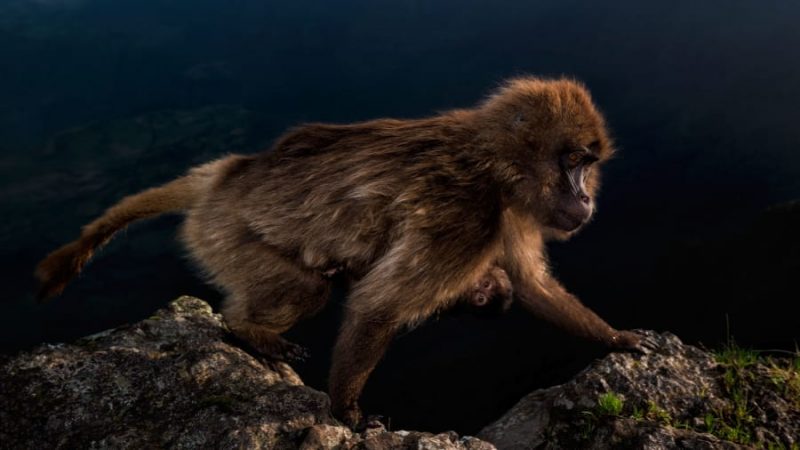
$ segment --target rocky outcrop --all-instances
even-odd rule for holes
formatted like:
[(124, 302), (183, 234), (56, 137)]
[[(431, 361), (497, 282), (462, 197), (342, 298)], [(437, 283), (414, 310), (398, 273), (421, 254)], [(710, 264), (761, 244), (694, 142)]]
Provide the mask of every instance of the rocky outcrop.
[(144, 321), (84, 338), (72, 344), (45, 345), (0, 362), (0, 448), (179, 448), (350, 449), (481, 449), (578, 448), (693, 449), (742, 448), (797, 449), (800, 438), (800, 355), (794, 359), (769, 359), (733, 346), (714, 354), (683, 344), (674, 335), (647, 332), (658, 349), (647, 354), (614, 353), (596, 362), (569, 382), (529, 394), (497, 421), (483, 429), (478, 438), (460, 437), (454, 432), (435, 434), (412, 431), (388, 431), (380, 425), (356, 434), (330, 416), (328, 395), (305, 386), (289, 365), (256, 358), (228, 340), (230, 335), (223, 321), (204, 301), (184, 296)]
[(7, 359), (0, 364), (0, 446), (4, 448), (161, 448), (370, 449), (490, 449), (494, 447), (475, 438), (460, 437), (453, 433), (437, 434), (403, 431), (390, 432), (380, 427), (355, 434), (331, 417), (327, 395), (305, 386), (288, 364), (263, 362), (228, 342), (228, 332), (220, 316), (213, 313), (209, 305), (195, 298), (182, 297), (143, 322), (84, 338), (71, 345), (44, 345), (31, 352)]
[(743, 448), (797, 449), (800, 442), (800, 357), (794, 360), (763, 358), (733, 345), (715, 355), (682, 343), (675, 335), (646, 332), (657, 344), (657, 351), (646, 354), (614, 353), (598, 361), (565, 384), (533, 392), (524, 398), (501, 418), (481, 431), (479, 436), (501, 449), (574, 448), (696, 449)]

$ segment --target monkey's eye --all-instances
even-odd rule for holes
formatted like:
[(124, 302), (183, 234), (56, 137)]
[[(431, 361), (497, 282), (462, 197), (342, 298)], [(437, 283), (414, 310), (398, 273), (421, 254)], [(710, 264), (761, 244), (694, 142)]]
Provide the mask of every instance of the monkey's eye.
[(583, 151), (573, 151), (567, 155), (567, 162), (570, 167), (575, 167), (582, 163), (587, 153)]
[(581, 149), (572, 151), (565, 153), (562, 157), (562, 164), (569, 168), (576, 168), (579, 166), (588, 166), (600, 159), (586, 147), (582, 147)]

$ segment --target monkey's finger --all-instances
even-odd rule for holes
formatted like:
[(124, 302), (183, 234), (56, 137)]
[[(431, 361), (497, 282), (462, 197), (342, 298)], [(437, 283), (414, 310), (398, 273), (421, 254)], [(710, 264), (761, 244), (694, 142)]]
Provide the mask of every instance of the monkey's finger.
[(649, 333), (638, 330), (632, 331), (639, 337), (638, 342), (630, 349), (632, 350), (646, 355), (658, 350), (659, 346), (658, 340)]
[(647, 355), (653, 352), (653, 349), (643, 343), (640, 342), (640, 343), (630, 349), (633, 352), (643, 355)]
[(657, 340), (653, 337), (648, 335), (649, 336), (643, 336), (638, 346), (649, 351), (654, 351), (658, 350), (659, 344)]

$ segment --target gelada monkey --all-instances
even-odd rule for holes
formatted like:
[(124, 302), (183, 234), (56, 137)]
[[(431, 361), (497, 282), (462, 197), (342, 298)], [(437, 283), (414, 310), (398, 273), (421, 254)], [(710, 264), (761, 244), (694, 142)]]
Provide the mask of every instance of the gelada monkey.
[(502, 269), (496, 266), (489, 270), (484, 276), (475, 283), (471, 292), (462, 298), (462, 301), (458, 302), (453, 309), (457, 313), (467, 313), (481, 317), (496, 317), (508, 311), (513, 301), (513, 288), (506, 272)]
[(474, 108), (452, 110), (422, 119), (382, 119), (343, 125), (311, 123), (287, 131), (269, 151), (253, 155), (233, 155), (191, 169), (185, 176), (125, 198), (83, 228), (80, 238), (49, 254), (37, 267), (41, 298), (56, 296), (87, 262), (95, 250), (132, 221), (174, 211), (186, 214), (180, 234), (193, 259), (226, 296), (222, 312), (233, 333), (265, 354), (279, 358), (301, 355), (302, 350), (279, 336), (299, 320), (322, 309), (331, 289), (331, 273), (346, 272), (353, 280), (343, 322), (334, 348), (329, 387), (333, 413), (351, 427), (362, 420), (357, 401), (369, 376), (397, 331), (475, 295), (481, 280), (500, 267), (509, 278), (517, 302), (532, 313), (576, 335), (597, 341), (615, 349), (640, 349), (649, 344), (634, 332), (614, 329), (571, 294), (549, 273), (544, 242), (569, 238), (592, 217), (601, 166), (614, 152), (603, 120), (584, 86), (572, 80), (525, 77), (508, 80)]

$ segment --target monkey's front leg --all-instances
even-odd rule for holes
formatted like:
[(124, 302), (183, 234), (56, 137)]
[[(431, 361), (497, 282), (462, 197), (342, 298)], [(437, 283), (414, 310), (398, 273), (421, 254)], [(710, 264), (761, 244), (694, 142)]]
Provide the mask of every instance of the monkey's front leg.
[(361, 411), (357, 403), (368, 377), (385, 352), (397, 330), (397, 324), (391, 321), (388, 317), (377, 314), (370, 314), (351, 309), (347, 313), (333, 352), (333, 358), (329, 381), (329, 392), (331, 399), (331, 405), (334, 416), (353, 429), (363, 421)]
[(616, 330), (571, 294), (552, 277), (547, 275), (537, 280), (525, 280), (515, 285), (520, 301), (524, 307), (537, 316), (544, 319), (577, 336), (598, 341), (613, 349), (630, 349), (644, 351), (652, 350), (652, 344), (635, 332), (622, 330)]
[(474, 256), (475, 249), (454, 240), (436, 240), (415, 230), (413, 222), (405, 225), (405, 233), (370, 270), (366, 275), (354, 284), (345, 308), (346, 314), (333, 354), (329, 385), (333, 414), (348, 425), (355, 426), (362, 420), (357, 402), (368, 377), (382, 356), (398, 329), (406, 325), (424, 320), (436, 311), (448, 306), (472, 287), (474, 281), (486, 272), (491, 254), (485, 249), (478, 249), (480, 258)]

